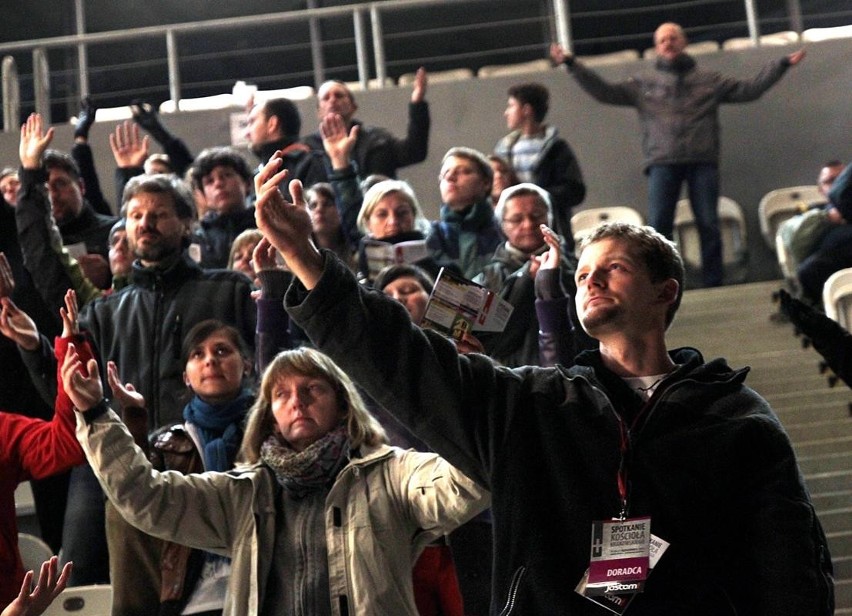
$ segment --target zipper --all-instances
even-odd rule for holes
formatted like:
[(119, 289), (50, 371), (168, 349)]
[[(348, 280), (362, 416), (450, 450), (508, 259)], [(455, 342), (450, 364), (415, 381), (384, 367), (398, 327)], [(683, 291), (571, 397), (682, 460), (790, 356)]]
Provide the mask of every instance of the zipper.
[(499, 616), (509, 616), (514, 609), (518, 591), (521, 582), (525, 574), (526, 570), (526, 566), (520, 566), (514, 573), (511, 580), (508, 593), (507, 599), (503, 609), (499, 614)]

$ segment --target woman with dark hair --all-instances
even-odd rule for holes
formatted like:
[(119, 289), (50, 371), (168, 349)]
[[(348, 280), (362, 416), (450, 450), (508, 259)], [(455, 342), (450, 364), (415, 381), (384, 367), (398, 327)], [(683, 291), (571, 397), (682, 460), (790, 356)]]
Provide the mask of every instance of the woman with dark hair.
[(309, 187), (305, 192), (306, 203), (311, 220), (314, 238), (318, 246), (332, 251), (354, 271), (355, 267), (355, 259), (354, 254), (357, 245), (350, 244), (342, 227), (341, 220), (337, 206), (335, 193), (332, 185), (326, 182), (320, 182)]
[(410, 567), (426, 544), (470, 518), (488, 505), (488, 494), (437, 455), (405, 451), (385, 445), (385, 432), (367, 410), (352, 381), (328, 357), (312, 349), (301, 348), (280, 353), (267, 368), (248, 422), (240, 456), (245, 464), (235, 471), (185, 475), (156, 472), (105, 401), (95, 361), (88, 363), (89, 377), (82, 375), (82, 365), (71, 348), (61, 372), (76, 409), (85, 409), (78, 437), (109, 498), (130, 523), (165, 540), (177, 540), (233, 559), (224, 609), (225, 615), (301, 613), (316, 615), (369, 614), (416, 615)]
[[(235, 328), (212, 318), (195, 325), (184, 338), (182, 349), (185, 383), (191, 396), (183, 412), (185, 422), (163, 427), (148, 437), (148, 418), (144, 399), (131, 385), (119, 382), (116, 364), (110, 361), (107, 366), (109, 384), (122, 408), (124, 421), (135, 441), (156, 469), (187, 474), (206, 471), (227, 471), (233, 468), (242, 441), (245, 418), (255, 398), (251, 387), (252, 361), (249, 348)], [(221, 556), (188, 548), (177, 543), (166, 542), (161, 545), (160, 594), (159, 614), (222, 614), (230, 569), (229, 561)], [(128, 567), (115, 567), (131, 578), (140, 575), (138, 567), (128, 563)]]

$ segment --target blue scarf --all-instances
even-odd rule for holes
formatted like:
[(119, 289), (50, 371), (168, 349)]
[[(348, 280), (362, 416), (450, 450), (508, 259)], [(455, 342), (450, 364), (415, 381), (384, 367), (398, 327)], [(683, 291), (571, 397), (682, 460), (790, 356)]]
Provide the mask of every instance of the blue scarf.
[(185, 420), (197, 427), (202, 443), (202, 454), (206, 470), (219, 471), (226, 471), (231, 469), (243, 437), (243, 421), (249, 408), (254, 402), (254, 394), (248, 389), (243, 389), (235, 399), (227, 403), (210, 404), (195, 395), (185, 407), (183, 414)]

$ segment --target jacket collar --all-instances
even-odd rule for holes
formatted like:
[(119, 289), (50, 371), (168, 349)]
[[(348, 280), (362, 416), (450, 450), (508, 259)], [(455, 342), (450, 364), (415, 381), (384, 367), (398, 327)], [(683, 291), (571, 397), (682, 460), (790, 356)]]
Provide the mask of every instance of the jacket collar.
[(190, 258), (186, 250), (183, 250), (176, 261), (164, 269), (156, 267), (144, 267), (138, 259), (133, 262), (131, 274), (131, 283), (141, 287), (151, 289), (159, 287), (172, 288), (178, 286), (187, 280), (201, 275), (202, 271), (199, 265)]

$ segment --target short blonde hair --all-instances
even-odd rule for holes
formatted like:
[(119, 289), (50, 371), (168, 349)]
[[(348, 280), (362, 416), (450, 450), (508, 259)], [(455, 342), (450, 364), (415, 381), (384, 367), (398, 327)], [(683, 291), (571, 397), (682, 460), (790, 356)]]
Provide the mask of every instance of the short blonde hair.
[(373, 211), (380, 201), (389, 195), (396, 194), (400, 195), (412, 208), (414, 221), (413, 230), (427, 233), (429, 229), (429, 223), (423, 215), (417, 198), (412, 187), (406, 181), (389, 179), (377, 183), (371, 186), (364, 196), (361, 208), (357, 218), (357, 224), (360, 231), (366, 235), (368, 231), (368, 221)]
[(257, 245), (263, 237), (262, 232), (256, 229), (246, 229), (239, 234), (233, 241), (231, 246), (227, 265), (227, 269), (233, 269), (236, 253), (239, 250), (245, 245), (253, 243)]
[(260, 459), (260, 449), (265, 440), (275, 432), (276, 421), (271, 408), (273, 387), (281, 378), (297, 375), (323, 379), (334, 389), (338, 404), (346, 422), (351, 448), (356, 449), (362, 445), (376, 445), (388, 442), (385, 430), (370, 413), (351, 379), (326, 355), (313, 349), (304, 347), (279, 353), (264, 371), (257, 399), (249, 412), (249, 416), (239, 458), (242, 463), (254, 464)]

